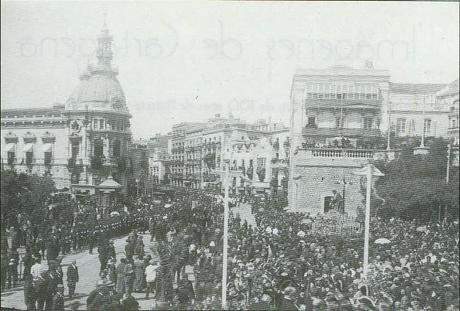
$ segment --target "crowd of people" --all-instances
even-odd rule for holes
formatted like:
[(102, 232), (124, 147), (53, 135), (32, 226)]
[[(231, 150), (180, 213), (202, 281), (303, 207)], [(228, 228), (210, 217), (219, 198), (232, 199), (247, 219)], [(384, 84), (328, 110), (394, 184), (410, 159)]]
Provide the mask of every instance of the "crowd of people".
[[(427, 225), (423, 231), (416, 224), (399, 220), (372, 219), (371, 241), (386, 237), (391, 243), (383, 245), (376, 244), (371, 247), (369, 273), (367, 282), (363, 282), (363, 236), (348, 236), (320, 234), (312, 229), (312, 223), (319, 227), (331, 221), (328, 217), (310, 217), (310, 221), (305, 221), (305, 215), (286, 212), (280, 202), (252, 198), (251, 202), (257, 225), (253, 226), (236, 215), (230, 214), (230, 222), (227, 295), (229, 309), (267, 310), (378, 310), (458, 310), (458, 222)], [(139, 268), (139, 287), (134, 290), (154, 294), (155, 299), (151, 309), (174, 309), (215, 310), (221, 307), (222, 246), (223, 209), (221, 199), (217, 196), (196, 192), (175, 195), (174, 201), (167, 204), (151, 205), (148, 200), (142, 203), (148, 210), (153, 254), (157, 254), (158, 260), (133, 258), (126, 251), (126, 265)], [(117, 283), (114, 292), (130, 297), (130, 287), (120, 288)], [(148, 283), (146, 275), (148, 270), (156, 271)], [(117, 277), (126, 277), (126, 266)], [(127, 278), (133, 280), (136, 276)]]
[[(348, 235), (319, 233), (313, 229), (331, 224), (330, 217), (307, 217), (302, 214), (284, 211), (284, 201), (246, 197), (244, 201), (249, 201), (256, 223), (252, 225), (231, 212), (229, 219), (227, 303), (228, 309), (268, 310), (458, 310), (458, 221), (422, 225), (397, 219), (380, 219), (373, 216), (371, 226), (369, 270), (367, 279), (363, 280), (363, 236), (358, 234)], [(140, 292), (152, 301), (151, 310), (215, 310), (221, 308), (223, 250), (223, 204), (221, 196), (200, 191), (184, 191), (176, 192), (172, 198), (163, 200), (148, 197), (140, 198), (126, 213), (120, 210), (116, 216), (96, 220), (94, 239), (89, 238), (87, 244), (95, 243), (100, 263), (100, 278), (86, 301), (88, 310), (136, 310), (140, 306), (131, 293)], [(42, 301), (30, 300), (39, 310), (44, 305), (61, 305), (62, 287), (62, 271), (59, 257), (69, 250), (60, 245), (53, 250), (53, 239), (47, 238), (46, 253), (49, 267), (41, 277), (52, 283)], [(25, 290), (37, 287), (36, 269), (31, 266), (31, 273), (24, 272)], [(110, 238), (128, 234), (122, 255), (116, 253)], [(39, 264), (45, 258), (38, 247), (29, 247), (32, 260)], [(51, 225), (49, 231), (51, 237), (66, 229)], [(78, 277), (67, 285), (70, 296)], [(386, 239), (386, 244), (375, 244), (376, 239)], [(59, 282), (49, 281), (55, 273)], [(77, 228), (75, 221), (70, 228)]]

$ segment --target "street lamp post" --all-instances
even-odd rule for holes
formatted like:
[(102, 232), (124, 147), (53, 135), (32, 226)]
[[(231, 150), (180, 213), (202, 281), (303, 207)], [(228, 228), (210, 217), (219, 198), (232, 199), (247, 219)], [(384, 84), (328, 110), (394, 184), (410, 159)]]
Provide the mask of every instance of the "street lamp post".
[(222, 305), (222, 309), (226, 309), (227, 299), (227, 276), (228, 254), (228, 224), (229, 202), (229, 193), (230, 165), (226, 163), (225, 177), (225, 181), (224, 179), (225, 184), (224, 203), (224, 220), (223, 243), (223, 256), (222, 279), (222, 297), (221, 301)]
[(372, 184), (372, 176), (381, 177), (385, 175), (377, 169), (373, 164), (369, 163), (367, 166), (355, 172), (356, 175), (366, 176), (367, 181), (366, 194), (366, 199), (365, 222), (365, 228), (364, 247), (363, 270), (363, 278), (367, 279), (368, 270), (369, 250), (369, 240), (370, 218), (370, 207)]
[(450, 174), (450, 170), (451, 154), (451, 143), (448, 144), (447, 156), (447, 160), (446, 175), (446, 181), (447, 185), (449, 182)]

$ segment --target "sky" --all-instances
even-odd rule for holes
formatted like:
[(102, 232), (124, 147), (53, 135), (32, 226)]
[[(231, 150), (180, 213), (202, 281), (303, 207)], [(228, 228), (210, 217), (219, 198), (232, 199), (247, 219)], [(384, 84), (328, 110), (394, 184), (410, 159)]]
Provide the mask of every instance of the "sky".
[(449, 83), (459, 77), (459, 3), (403, 2), (252, 2), (110, 2), (69, 1), (53, 2), (35, 1), (31, 2), (1, 1), (1, 103), (3, 108), (42, 107), (65, 102), (79, 82), (78, 77), (88, 63), (95, 63), (96, 38), (105, 20), (114, 40), (114, 63), (119, 69), (119, 80), (123, 88), (132, 117), (131, 127), (135, 138), (145, 138), (170, 131), (173, 124), (185, 121), (204, 121), (218, 112), (225, 116), (230, 113), (247, 121), (254, 121), (262, 118), (289, 123), (290, 86), (297, 68), (321, 68), (338, 65), (360, 68), (370, 59), (376, 69), (389, 69), (392, 82), (421, 83)]

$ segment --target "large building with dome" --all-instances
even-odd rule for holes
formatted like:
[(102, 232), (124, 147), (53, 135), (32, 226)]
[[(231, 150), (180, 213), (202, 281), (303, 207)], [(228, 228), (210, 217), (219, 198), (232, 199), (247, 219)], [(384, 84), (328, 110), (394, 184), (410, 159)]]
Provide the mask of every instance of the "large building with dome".
[(112, 38), (105, 24), (97, 39), (97, 64), (88, 66), (80, 76), (78, 85), (65, 103), (43, 108), (1, 109), (1, 137), (2, 169), (14, 169), (19, 172), (51, 176), (59, 189), (67, 188), (76, 194), (87, 194), (108, 193), (115, 191), (127, 192), (127, 176), (130, 169), (130, 162), (128, 156), (128, 148), (131, 141), (130, 115), (122, 88), (117, 78), (118, 72), (112, 64)]

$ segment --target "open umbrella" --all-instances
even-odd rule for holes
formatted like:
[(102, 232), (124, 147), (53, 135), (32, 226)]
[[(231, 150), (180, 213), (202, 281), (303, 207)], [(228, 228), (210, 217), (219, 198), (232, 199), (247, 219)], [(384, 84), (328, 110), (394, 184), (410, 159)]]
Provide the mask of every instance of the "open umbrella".
[(110, 213), (110, 216), (119, 216), (120, 215), (119, 212), (115, 211), (114, 211)]
[(385, 238), (380, 238), (374, 241), (376, 242), (373, 243), (378, 244), (387, 244), (391, 243), (391, 241)]
[(418, 232), (426, 232), (428, 231), (427, 226), (420, 226), (415, 230)]

